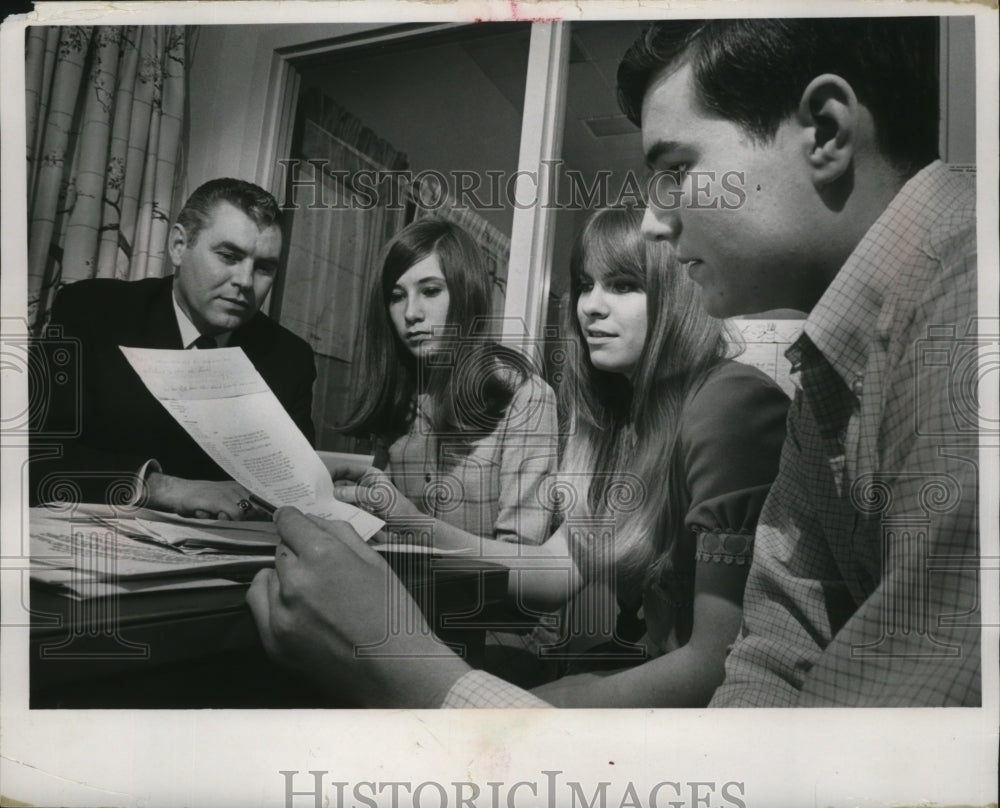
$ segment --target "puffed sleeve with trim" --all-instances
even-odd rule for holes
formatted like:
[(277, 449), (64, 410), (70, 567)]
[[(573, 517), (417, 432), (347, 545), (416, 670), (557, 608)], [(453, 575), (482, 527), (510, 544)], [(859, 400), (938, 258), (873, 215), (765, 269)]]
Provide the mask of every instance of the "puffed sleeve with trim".
[(730, 360), (713, 370), (684, 408), (680, 440), (690, 502), (684, 525), (696, 534), (696, 561), (748, 564), (752, 558), (753, 538), (760, 510), (776, 475), (784, 437), (788, 398), (773, 380), (753, 367)]

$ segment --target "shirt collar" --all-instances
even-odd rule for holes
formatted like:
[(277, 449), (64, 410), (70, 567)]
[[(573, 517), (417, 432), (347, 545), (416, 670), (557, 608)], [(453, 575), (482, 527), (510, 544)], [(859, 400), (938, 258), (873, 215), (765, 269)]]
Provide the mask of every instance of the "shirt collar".
[(934, 190), (948, 175), (948, 169), (939, 161), (935, 161), (920, 171), (905, 184), (854, 249), (806, 320), (804, 332), (856, 396), (860, 396), (871, 343), (876, 334), (878, 321), (884, 301), (904, 258), (914, 247), (913, 222), (919, 220), (933, 203)]
[[(171, 298), (178, 325), (181, 338), (181, 342), (184, 349), (189, 349), (193, 344), (201, 335), (197, 328), (191, 321), (179, 305), (175, 288), (174, 292)], [(224, 332), (213, 336), (216, 342), (219, 347), (227, 347), (232, 332)]]

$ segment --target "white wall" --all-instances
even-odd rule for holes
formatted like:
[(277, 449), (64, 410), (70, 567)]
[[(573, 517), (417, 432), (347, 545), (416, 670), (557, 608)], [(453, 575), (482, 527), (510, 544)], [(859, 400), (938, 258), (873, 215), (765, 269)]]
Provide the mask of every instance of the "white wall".
[(258, 161), (268, 134), (264, 129), (278, 100), (275, 96), (277, 88), (269, 86), (276, 49), (298, 46), (324, 39), (379, 28), (382, 24), (349, 24), (241, 25), (207, 26), (199, 27), (190, 74), (190, 123), (185, 192), (190, 192), (203, 182), (216, 177), (231, 176), (258, 182), (265, 181), (258, 174)]

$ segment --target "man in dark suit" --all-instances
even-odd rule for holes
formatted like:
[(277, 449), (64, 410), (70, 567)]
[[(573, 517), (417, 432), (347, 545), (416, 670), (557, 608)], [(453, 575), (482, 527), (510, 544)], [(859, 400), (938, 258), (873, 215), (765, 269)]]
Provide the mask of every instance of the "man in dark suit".
[[(62, 288), (54, 303), (49, 326), (61, 328), (62, 337), (79, 339), (79, 367), (70, 369), (79, 379), (79, 396), (55, 392), (72, 386), (51, 384), (52, 395), (36, 437), (31, 468), (32, 501), (44, 501), (68, 494), (87, 502), (121, 502), (143, 498), (148, 506), (181, 514), (238, 519), (262, 515), (246, 506), (247, 491), (225, 474), (148, 391), (118, 346), (164, 349), (200, 349), (231, 346), (242, 349), (311, 443), (314, 439), (311, 411), (312, 386), (316, 375), (312, 351), (307, 343), (259, 312), (277, 274), (282, 244), (278, 205), (273, 196), (257, 186), (240, 180), (216, 179), (201, 186), (191, 195), (170, 231), (168, 249), (175, 276), (130, 282), (108, 279), (84, 280)], [(75, 436), (54, 441), (45, 436), (71, 432)]]

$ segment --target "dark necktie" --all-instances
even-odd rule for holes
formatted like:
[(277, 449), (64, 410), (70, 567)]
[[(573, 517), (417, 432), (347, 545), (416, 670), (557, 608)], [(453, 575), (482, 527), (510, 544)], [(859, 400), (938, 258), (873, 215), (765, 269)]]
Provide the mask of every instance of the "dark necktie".
[(198, 349), (214, 349), (218, 347), (216, 340), (213, 337), (205, 335), (201, 335), (193, 343), (192, 347)]

